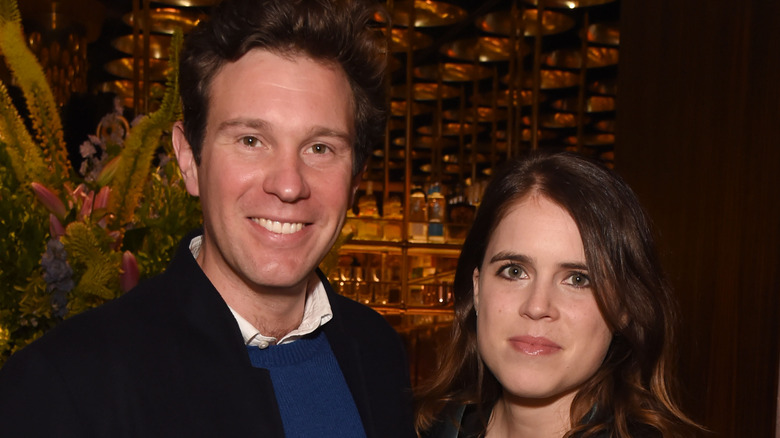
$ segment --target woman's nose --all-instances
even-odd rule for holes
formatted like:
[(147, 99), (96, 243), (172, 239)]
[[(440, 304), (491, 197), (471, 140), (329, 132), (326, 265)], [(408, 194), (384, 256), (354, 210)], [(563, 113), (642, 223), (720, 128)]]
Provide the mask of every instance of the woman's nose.
[(534, 281), (526, 290), (527, 293), (520, 307), (520, 314), (534, 320), (554, 316), (554, 305), (552, 301), (553, 295), (553, 287), (538, 281)]

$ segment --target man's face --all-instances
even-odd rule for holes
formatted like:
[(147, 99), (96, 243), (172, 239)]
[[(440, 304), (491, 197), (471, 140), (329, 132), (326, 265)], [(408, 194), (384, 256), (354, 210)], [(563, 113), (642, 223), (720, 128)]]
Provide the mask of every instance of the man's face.
[(316, 62), (304, 56), (281, 57), (265, 50), (254, 49), (235, 62), (225, 65), (214, 78), (210, 90), (210, 104), (200, 166), (195, 165), (180, 126), (173, 132), (178, 156), (189, 193), (200, 196), (204, 215), (204, 240), (198, 262), (219, 291), (237, 290), (271, 293), (294, 293), (303, 291), (315, 268), (336, 240), (358, 181), (352, 175), (354, 124), (352, 93), (346, 77), (340, 68)]

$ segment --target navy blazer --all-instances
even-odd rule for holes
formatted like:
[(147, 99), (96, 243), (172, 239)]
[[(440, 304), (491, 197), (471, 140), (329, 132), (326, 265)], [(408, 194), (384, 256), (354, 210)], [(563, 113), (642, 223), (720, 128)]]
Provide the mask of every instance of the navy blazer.
[[(0, 371), (0, 436), (114, 437), (217, 437), (283, 437), (282, 425), (268, 370), (252, 367), (238, 325), (223, 299), (209, 281), (188, 249), (192, 234), (182, 241), (167, 271), (143, 283), (121, 297), (69, 319), (11, 357)], [(336, 294), (320, 271), (334, 316), (323, 328), (351, 391), (368, 437), (414, 437), (408, 365), (400, 337), (376, 311)]]

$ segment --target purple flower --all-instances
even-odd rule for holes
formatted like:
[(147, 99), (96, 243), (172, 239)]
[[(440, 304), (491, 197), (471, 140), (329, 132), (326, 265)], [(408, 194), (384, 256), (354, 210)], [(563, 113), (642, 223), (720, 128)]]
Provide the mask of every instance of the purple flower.
[(80, 146), (80, 153), (82, 158), (87, 158), (92, 156), (96, 154), (98, 152), (97, 151), (93, 144), (89, 141), (84, 141)]
[(41, 264), (43, 268), (43, 278), (47, 285), (47, 291), (52, 294), (51, 299), (52, 307), (54, 315), (63, 318), (67, 313), (67, 293), (72, 290), (75, 286), (72, 276), (74, 272), (67, 262), (67, 253), (62, 243), (56, 239), (50, 239), (47, 243), (47, 251), (42, 255)]

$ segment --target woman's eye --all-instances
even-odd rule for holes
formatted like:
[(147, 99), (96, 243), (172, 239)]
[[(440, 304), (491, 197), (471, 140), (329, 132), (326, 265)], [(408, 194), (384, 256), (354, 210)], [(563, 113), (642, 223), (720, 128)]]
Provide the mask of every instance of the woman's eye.
[(515, 264), (508, 264), (499, 268), (498, 275), (499, 275), (505, 278), (512, 279), (526, 278), (527, 274), (523, 267)]
[(566, 278), (565, 283), (575, 287), (582, 288), (590, 287), (590, 279), (585, 273), (575, 272), (570, 275)]
[(256, 147), (260, 145), (261, 144), (259, 140), (255, 137), (251, 136), (245, 136), (241, 138), (241, 142), (244, 146), (251, 147)]

